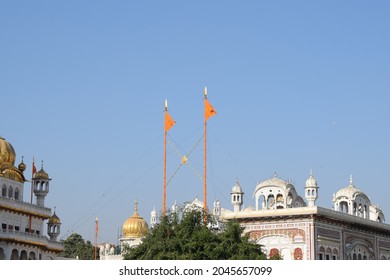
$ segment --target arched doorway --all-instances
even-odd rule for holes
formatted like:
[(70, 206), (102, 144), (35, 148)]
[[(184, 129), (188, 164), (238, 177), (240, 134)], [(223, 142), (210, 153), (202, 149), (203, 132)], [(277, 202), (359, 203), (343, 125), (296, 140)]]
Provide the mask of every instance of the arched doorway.
[(13, 249), (11, 255), (10, 260), (18, 260), (19, 258), (19, 253), (17, 249)]

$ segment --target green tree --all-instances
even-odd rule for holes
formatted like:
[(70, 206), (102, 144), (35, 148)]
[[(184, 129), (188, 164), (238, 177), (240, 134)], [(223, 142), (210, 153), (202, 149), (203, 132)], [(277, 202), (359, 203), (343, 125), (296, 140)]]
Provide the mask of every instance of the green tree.
[[(185, 212), (180, 220), (176, 214), (169, 214), (165, 217), (161, 219), (160, 224), (156, 225), (146, 236), (141, 244), (133, 248), (126, 248), (124, 256), (125, 259), (143, 259), (194, 260), (210, 260), (239, 259), (266, 259), (261, 250), (260, 245), (250, 242), (248, 235), (243, 235), (243, 229), (236, 220), (228, 222), (224, 231), (219, 233), (211, 229), (205, 225), (202, 211), (195, 211)], [(211, 221), (211, 217), (207, 217), (208, 223)]]
[(59, 255), (66, 258), (76, 259), (77, 258), (81, 260), (90, 260), (94, 259), (94, 248), (92, 244), (89, 240), (85, 241), (82, 237), (82, 236), (76, 233), (72, 233), (64, 242), (64, 251)]

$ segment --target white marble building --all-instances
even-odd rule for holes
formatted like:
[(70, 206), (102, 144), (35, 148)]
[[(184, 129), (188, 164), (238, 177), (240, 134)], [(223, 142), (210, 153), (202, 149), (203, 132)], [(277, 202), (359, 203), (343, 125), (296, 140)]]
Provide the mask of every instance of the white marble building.
[(256, 186), (253, 194), (255, 205), (243, 208), (244, 193), (238, 182), (232, 187), (231, 200), (233, 211), (221, 208), (219, 219), (223, 221), (234, 219), (238, 220), (252, 239), (259, 244), (263, 245), (264, 251), (269, 257), (279, 253), (286, 260), (292, 259), (321, 260), (356, 259), (369, 260), (378, 259), (385, 260), (390, 259), (390, 225), (386, 224), (384, 215), (379, 207), (373, 204), (365, 193), (356, 188), (351, 176), (349, 184), (334, 194), (333, 199), (333, 209), (327, 209), (315, 205), (319, 194), (317, 181), (311, 174), (303, 187), (305, 200), (298, 195), (297, 191), (291, 182), (283, 180), (275, 176), (268, 180), (261, 182)]
[[(26, 179), (24, 173), (26, 166), (23, 161), (16, 167), (14, 166), (16, 155), (14, 149), (11, 144), (1, 137), (0, 138), (0, 221), (1, 226), (0, 235), (0, 260), (39, 260), (56, 259), (58, 254), (63, 251), (63, 244), (57, 241), (57, 238), (60, 233), (61, 222), (55, 212), (52, 215), (52, 210), (45, 205), (45, 198), (49, 192), (49, 187), (50, 179), (48, 174), (44, 171), (43, 166), (38, 172), (34, 173), (32, 180), (32, 187), (36, 203), (27, 202), (24, 200), (24, 196), (30, 195), (25, 188)], [(45, 221), (47, 221), (47, 225), (45, 228)]]

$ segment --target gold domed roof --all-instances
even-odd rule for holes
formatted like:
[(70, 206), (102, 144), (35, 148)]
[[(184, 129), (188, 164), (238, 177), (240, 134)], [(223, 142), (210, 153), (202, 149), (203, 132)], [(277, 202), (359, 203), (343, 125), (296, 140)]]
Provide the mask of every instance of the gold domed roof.
[(122, 229), (123, 238), (138, 238), (142, 237), (146, 235), (148, 231), (148, 226), (146, 222), (143, 218), (139, 216), (138, 211), (138, 204), (139, 203), (135, 202), (135, 211), (133, 215), (124, 222)]
[(15, 162), (15, 159), (16, 155), (13, 146), (7, 141), (2, 137), (0, 135), (0, 165), (3, 164), (8, 164), (13, 166)]
[(60, 224), (60, 218), (56, 215), (55, 211), (54, 214), (49, 218), (48, 223), (53, 224)]
[(49, 176), (43, 168), (42, 166), (41, 168), (38, 172), (34, 174), (34, 179), (42, 179), (49, 180)]
[(23, 161), (18, 165), (18, 169), (22, 172), (24, 172), (26, 169), (26, 165)]

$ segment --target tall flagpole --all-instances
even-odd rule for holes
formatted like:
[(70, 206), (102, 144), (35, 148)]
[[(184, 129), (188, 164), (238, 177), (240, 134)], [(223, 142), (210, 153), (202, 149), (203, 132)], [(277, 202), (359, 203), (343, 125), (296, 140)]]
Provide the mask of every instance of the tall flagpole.
[[(162, 212), (162, 216), (165, 217), (166, 211), (166, 164), (167, 164), (166, 160), (167, 152), (166, 153), (167, 134), (166, 123), (165, 123), (164, 128), (164, 156), (163, 179), (163, 201)], [(165, 122), (166, 122), (167, 120), (168, 104), (166, 99), (165, 101)]]
[(96, 217), (95, 224), (95, 239), (94, 254), (94, 260), (98, 259), (97, 258), (97, 248), (98, 244), (97, 246), (98, 240), (98, 217)]
[(165, 217), (166, 211), (166, 188), (167, 184), (166, 179), (166, 154), (167, 154), (166, 150), (166, 146), (167, 140), (166, 141), (167, 135), (167, 131), (176, 123), (169, 114), (168, 111), (168, 103), (166, 99), (165, 102), (165, 110), (164, 129), (164, 170), (163, 189), (163, 203), (162, 216)]
[[(33, 156), (32, 169), (31, 185), (30, 198), (30, 202), (32, 205), (33, 201), (33, 194), (34, 182), (33, 177), (34, 179), (34, 175), (36, 172), (36, 170), (34, 158)], [(32, 217), (30, 214), (29, 219), (29, 233), (33, 232), (32, 231)]]
[(204, 120), (204, 204), (203, 208), (204, 212), (204, 222), (206, 222), (207, 201), (207, 114), (206, 110), (207, 94), (207, 89), (205, 86), (204, 91), (204, 105), (205, 109)]
[(204, 91), (204, 221), (206, 224), (207, 202), (207, 122), (208, 118), (209, 118), (216, 114), (216, 112), (213, 107), (209, 102), (207, 98), (207, 89), (205, 86)]

